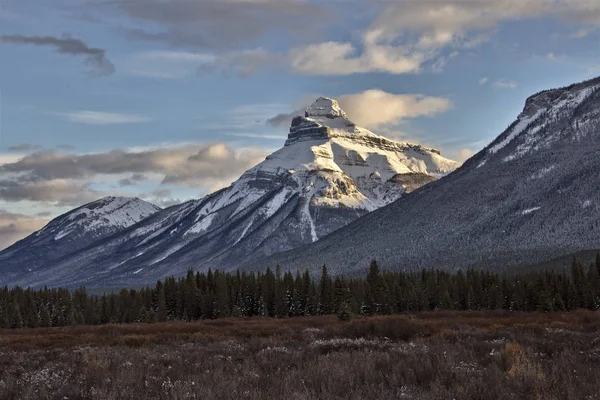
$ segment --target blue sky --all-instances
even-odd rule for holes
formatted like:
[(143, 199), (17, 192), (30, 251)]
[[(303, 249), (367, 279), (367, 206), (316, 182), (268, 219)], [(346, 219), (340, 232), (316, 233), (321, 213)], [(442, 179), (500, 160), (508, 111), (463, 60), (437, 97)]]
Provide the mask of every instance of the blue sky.
[(446, 157), (462, 161), (485, 146), (516, 118), (528, 96), (540, 90), (560, 86), (600, 75), (600, 0), (456, 0), (452, 1), (300, 0), (53, 0), (3, 0), (0, 6), (0, 249), (43, 225), (49, 218), (107, 194), (138, 196), (163, 206), (202, 195), (228, 184), (284, 142), (292, 113), (305, 107), (320, 94), (339, 99), (351, 119), (377, 133), (438, 148)]

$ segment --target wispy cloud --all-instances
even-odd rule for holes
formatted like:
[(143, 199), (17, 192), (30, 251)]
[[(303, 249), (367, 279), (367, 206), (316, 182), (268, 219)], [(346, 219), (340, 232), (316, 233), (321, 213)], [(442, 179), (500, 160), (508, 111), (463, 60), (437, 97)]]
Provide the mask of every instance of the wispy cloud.
[(482, 77), (478, 80), (478, 84), (481, 85), (485, 85), (489, 80), (489, 78), (487, 77)]
[(278, 140), (286, 139), (286, 135), (277, 135), (265, 134), (243, 133), (227, 133), (227, 135), (234, 136), (234, 137), (251, 138), (261, 139)]
[(162, 79), (174, 79), (190, 77), (197, 74), (198, 69), (205, 65), (210, 65), (215, 62), (215, 56), (210, 54), (176, 51), (149, 51), (140, 53), (134, 55), (124, 62), (123, 69), (128, 75)]
[(49, 36), (35, 36), (13, 35), (4, 35), (0, 37), (0, 43), (22, 45), (45, 46), (54, 47), (58, 53), (78, 56), (83, 55), (87, 64), (92, 68), (91, 72), (95, 75), (110, 75), (115, 73), (115, 67), (106, 57), (106, 50), (99, 48), (94, 48), (90, 47), (81, 40), (67, 36), (60, 38)]
[(144, 116), (133, 114), (112, 113), (96, 111), (73, 111), (75, 112), (57, 113), (52, 113), (61, 117), (70, 122), (94, 125), (127, 124), (145, 123), (151, 121), (151, 118)]
[(21, 144), (20, 144), (8, 147), (8, 151), (17, 152), (24, 152), (38, 150), (42, 148), (42, 146), (35, 144), (27, 143), (23, 143)]
[(492, 85), (493, 87), (497, 89), (513, 89), (518, 87), (518, 83), (514, 81), (510, 80), (502, 79), (495, 81)]

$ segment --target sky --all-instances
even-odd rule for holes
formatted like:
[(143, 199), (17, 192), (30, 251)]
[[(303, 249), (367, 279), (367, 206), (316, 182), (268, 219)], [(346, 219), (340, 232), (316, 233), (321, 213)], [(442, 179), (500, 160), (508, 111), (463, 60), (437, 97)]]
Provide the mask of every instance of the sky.
[(338, 99), (351, 120), (379, 134), (440, 149), (444, 156), (461, 162), (487, 145), (516, 118), (529, 94), (600, 76), (600, 0), (206, 0), (0, 0), (0, 250), (45, 225), (50, 219), (73, 208), (108, 195), (136, 196), (163, 207), (203, 196), (230, 183), (285, 142), (291, 118), (321, 95)]

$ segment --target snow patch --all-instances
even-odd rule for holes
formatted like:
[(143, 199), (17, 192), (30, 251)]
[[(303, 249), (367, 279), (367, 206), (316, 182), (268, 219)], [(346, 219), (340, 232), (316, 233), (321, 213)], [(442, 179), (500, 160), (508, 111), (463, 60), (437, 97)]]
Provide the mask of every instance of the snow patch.
[(522, 215), (526, 215), (539, 210), (542, 208), (540, 207), (534, 207), (522, 211), (521, 213)]
[(189, 230), (188, 229), (184, 235), (185, 236), (186, 236), (190, 234), (196, 234), (203, 233), (207, 231), (211, 225), (214, 219), (217, 215), (216, 213), (213, 213), (208, 215), (203, 218), (198, 222), (192, 226)]
[(496, 153), (505, 147), (513, 140), (525, 130), (530, 124), (538, 119), (546, 110), (544, 109), (540, 109), (532, 116), (527, 116), (523, 114), (519, 117), (519, 121), (506, 137), (506, 138), (499, 143), (491, 147), (488, 152), (492, 154)]

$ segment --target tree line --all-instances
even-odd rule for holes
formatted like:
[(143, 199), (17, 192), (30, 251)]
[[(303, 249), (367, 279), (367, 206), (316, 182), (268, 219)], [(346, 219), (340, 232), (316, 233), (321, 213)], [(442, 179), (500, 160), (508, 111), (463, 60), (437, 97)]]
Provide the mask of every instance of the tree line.
[(11, 328), (143, 322), (188, 321), (226, 317), (259, 316), (279, 318), (284, 317), (337, 314), (341, 319), (348, 319), (354, 314), (372, 315), (434, 310), (457, 310), (566, 311), (582, 308), (596, 310), (600, 309), (600, 251), (595, 262), (586, 267), (579, 260), (574, 260), (569, 271), (558, 272), (552, 271), (512, 275), (472, 269), (452, 273), (439, 270), (424, 270), (417, 272), (381, 272), (376, 261), (372, 262), (364, 278), (331, 277), (325, 265), (318, 280), (311, 276), (308, 271), (282, 274), (279, 267), (261, 272), (243, 272), (227, 273), (217, 270), (205, 273), (190, 271), (182, 278), (169, 277), (149, 287), (138, 290), (124, 289), (117, 293), (90, 296), (83, 287), (74, 291), (58, 288), (48, 289), (0, 288), (0, 327)]

